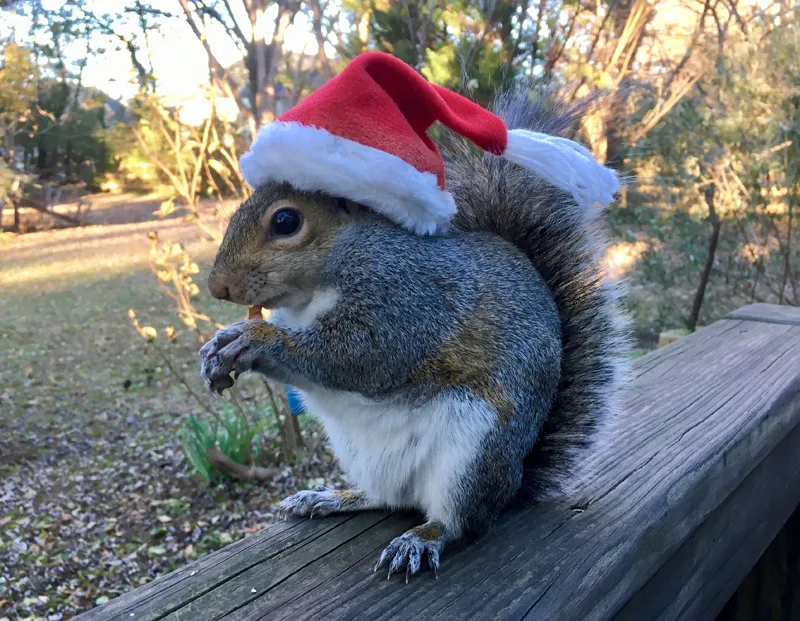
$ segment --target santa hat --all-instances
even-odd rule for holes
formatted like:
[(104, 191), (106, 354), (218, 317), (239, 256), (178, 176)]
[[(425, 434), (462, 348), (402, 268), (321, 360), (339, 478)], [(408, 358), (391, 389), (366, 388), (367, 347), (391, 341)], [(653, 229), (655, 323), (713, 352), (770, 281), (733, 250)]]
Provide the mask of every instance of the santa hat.
[(240, 163), (244, 179), (254, 188), (270, 181), (286, 182), (303, 191), (320, 191), (365, 205), (417, 234), (443, 234), (457, 209), (452, 196), (446, 191), (444, 165), (440, 153), (425, 131), (437, 120), (484, 150), (534, 171), (542, 179), (572, 194), (580, 205), (609, 204), (620, 185), (614, 172), (600, 165), (586, 148), (570, 140), (521, 129), (508, 130), (501, 118), (448, 89), (431, 84), (399, 59), (387, 54), (374, 52), (358, 56), (339, 74), (272, 123), (263, 126)]

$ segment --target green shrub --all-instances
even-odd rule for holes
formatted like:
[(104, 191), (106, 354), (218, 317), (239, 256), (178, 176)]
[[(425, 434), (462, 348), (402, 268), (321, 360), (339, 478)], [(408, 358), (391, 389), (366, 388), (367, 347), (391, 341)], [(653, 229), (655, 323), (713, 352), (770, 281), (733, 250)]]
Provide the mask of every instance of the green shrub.
[(263, 413), (249, 420), (245, 414), (231, 407), (223, 407), (221, 414), (212, 419), (201, 419), (191, 415), (178, 432), (185, 455), (196, 472), (207, 481), (213, 483), (219, 482), (224, 478), (223, 474), (210, 463), (206, 455), (206, 450), (214, 445), (225, 455), (237, 463), (248, 466), (259, 464), (264, 455), (263, 436), (269, 423), (273, 418), (271, 408), (267, 407)]

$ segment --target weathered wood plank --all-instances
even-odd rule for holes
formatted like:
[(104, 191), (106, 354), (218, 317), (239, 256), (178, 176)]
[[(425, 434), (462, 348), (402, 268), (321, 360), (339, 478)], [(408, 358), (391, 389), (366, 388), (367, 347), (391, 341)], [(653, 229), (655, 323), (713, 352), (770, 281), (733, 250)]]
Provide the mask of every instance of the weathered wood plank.
[[(438, 580), (423, 574), (408, 584), (371, 572), (381, 547), (414, 521), (411, 517), (376, 513), (281, 524), (180, 570), (84, 615), (84, 619), (189, 619), (195, 621), (285, 619), (458, 619), (463, 618), (580, 620), (630, 618), (637, 601), (649, 606), (647, 595), (660, 584), (653, 614), (637, 618), (711, 619), (735, 586), (704, 580), (724, 559), (740, 550), (745, 573), (779, 525), (765, 522), (756, 535), (741, 524), (754, 523), (776, 502), (776, 512), (786, 511), (779, 499), (797, 500), (797, 470), (785, 447), (797, 442), (800, 415), (800, 326), (754, 321), (724, 320), (649, 355), (637, 364), (619, 429), (596, 464), (596, 473), (572, 505), (541, 505), (509, 513), (489, 535), (474, 545), (448, 548)], [(674, 566), (696, 572), (693, 580), (667, 580), (667, 571)], [(731, 532), (713, 542), (717, 549), (704, 551), (732, 518)], [(719, 596), (704, 592), (707, 583)]]
[(757, 303), (735, 310), (728, 314), (728, 318), (732, 319), (747, 320), (790, 325), (800, 325), (800, 307), (790, 306), (785, 306), (761, 303)]
[[(343, 515), (329, 520), (301, 522), (279, 522), (257, 534), (241, 540), (136, 590), (134, 599), (128, 595), (114, 599), (102, 608), (93, 609), (83, 616), (87, 619), (110, 619), (135, 617), (139, 621), (152, 621), (162, 618), (173, 610), (191, 603), (221, 585), (274, 558), (281, 558), (282, 553), (290, 549), (296, 554), (305, 550), (308, 545), (321, 538), (332, 542), (331, 533), (356, 518), (363, 516)], [(381, 517), (372, 513), (372, 523), (378, 522)]]
[[(211, 592), (205, 594), (162, 618), (174, 621), (222, 618), (232, 610), (244, 610), (256, 600), (260, 609), (285, 603), (300, 589), (313, 587), (333, 569), (342, 566), (351, 567), (363, 558), (363, 552), (359, 552), (365, 545), (372, 548), (386, 542), (380, 528), (376, 528), (387, 516), (373, 512), (354, 516), (330, 531), (301, 546), (296, 546), (261, 562)], [(351, 544), (357, 540), (359, 545)], [(414, 525), (409, 523), (404, 528)]]
[[(798, 424), (787, 438), (758, 465), (744, 481), (671, 557), (647, 583), (644, 587), (629, 599), (619, 614), (614, 617), (614, 621), (641, 621), (643, 609), (648, 611), (647, 620), (660, 621), (702, 618), (711, 619), (723, 608), (795, 508), (800, 494), (800, 427)], [(754, 511), (753, 506), (763, 507), (765, 511)]]

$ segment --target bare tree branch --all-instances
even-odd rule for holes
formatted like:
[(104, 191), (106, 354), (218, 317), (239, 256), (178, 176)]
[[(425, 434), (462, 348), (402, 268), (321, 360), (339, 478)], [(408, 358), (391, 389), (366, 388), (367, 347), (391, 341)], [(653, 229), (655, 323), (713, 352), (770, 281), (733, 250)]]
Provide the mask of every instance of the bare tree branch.
[(206, 457), (212, 465), (225, 475), (233, 479), (241, 481), (268, 481), (273, 479), (280, 473), (280, 469), (276, 467), (245, 466), (234, 461), (229, 457), (223, 453), (215, 446), (211, 446), (206, 451)]
[(241, 95), (234, 79), (218, 60), (207, 39), (204, 26), (202, 30), (198, 24), (188, 0), (178, 0), (183, 11), (186, 20), (195, 35), (202, 45), (207, 55), (212, 82), (221, 89), (223, 93), (235, 100), (243, 117), (248, 124), (250, 130), (253, 136), (257, 127), (254, 112)]
[(202, 0), (195, 0), (201, 7), (201, 14), (207, 15), (213, 19), (223, 27), (233, 41), (242, 51), (246, 52), (250, 46), (250, 41), (244, 34), (233, 13), (229, 0), (224, 0), (224, 4), (227, 14), (228, 20), (214, 7), (207, 4)]

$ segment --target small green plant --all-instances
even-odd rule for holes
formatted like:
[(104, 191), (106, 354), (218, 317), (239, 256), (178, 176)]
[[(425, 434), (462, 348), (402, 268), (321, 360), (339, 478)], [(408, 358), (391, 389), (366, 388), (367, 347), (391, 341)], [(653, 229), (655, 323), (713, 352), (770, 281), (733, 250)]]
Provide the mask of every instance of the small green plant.
[[(174, 300), (176, 313), (187, 329), (180, 332), (170, 325), (158, 331), (154, 326), (141, 325), (134, 309), (130, 309), (128, 315), (134, 328), (145, 341), (174, 378), (183, 385), (189, 395), (210, 417), (189, 417), (179, 432), (186, 456), (198, 474), (208, 481), (215, 483), (225, 478), (244, 481), (271, 480), (277, 472), (275, 467), (263, 467), (261, 463), (265, 461), (264, 441), (277, 436), (281, 454), (287, 464), (294, 465), (305, 449), (302, 432), (298, 419), (289, 412), (285, 390), (278, 391), (263, 377), (260, 384), (264, 388), (242, 394), (237, 390), (231, 390), (232, 400), (225, 405), (210, 401), (203, 391), (198, 389), (196, 380), (185, 373), (186, 366), (175, 357), (182, 352), (174, 347), (181, 339), (196, 337), (200, 344), (205, 343), (222, 324), (197, 309), (193, 300), (201, 292), (193, 276), (199, 272), (199, 267), (180, 244), (160, 241), (156, 232), (147, 234), (151, 242), (150, 267), (164, 293)], [(259, 384), (250, 383), (253, 389)]]
[(219, 415), (208, 421), (191, 415), (180, 430), (179, 435), (185, 455), (197, 473), (212, 484), (220, 481), (226, 477), (212, 462), (208, 456), (209, 448), (214, 447), (237, 464), (248, 466), (258, 464), (263, 454), (263, 445), (262, 440), (268, 420), (272, 417), (271, 411), (250, 421), (242, 413), (231, 408), (224, 408)]

